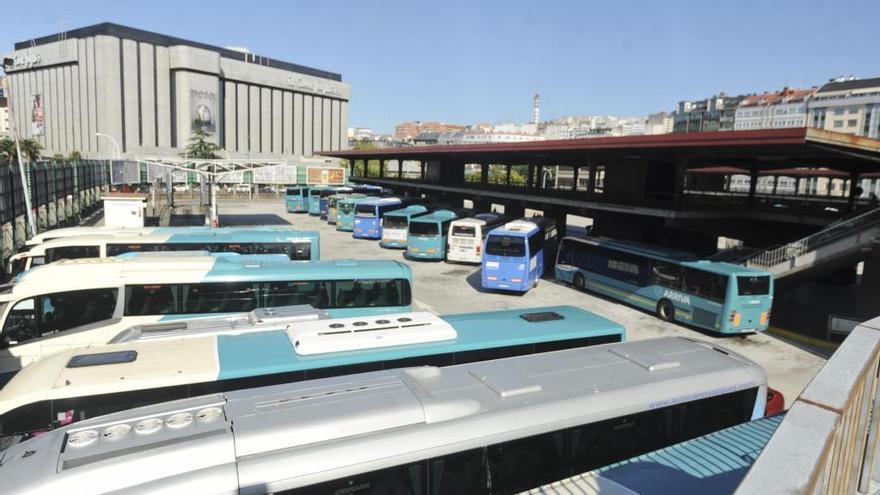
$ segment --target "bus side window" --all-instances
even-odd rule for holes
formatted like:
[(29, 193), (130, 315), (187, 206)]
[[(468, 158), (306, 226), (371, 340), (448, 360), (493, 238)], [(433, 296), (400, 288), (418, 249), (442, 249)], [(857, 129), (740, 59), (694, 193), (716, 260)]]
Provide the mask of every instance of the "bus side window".
[(430, 482), (429, 493), (433, 495), (480, 494), (488, 494), (487, 481), (487, 454), (485, 448), (480, 448), (467, 451), (449, 454), (443, 457), (431, 459), (429, 463), (430, 474), (429, 478)]
[(40, 309), (39, 328), (40, 335), (58, 332), (79, 326), (111, 319), (115, 308), (118, 290), (108, 288), (62, 292), (40, 296), (38, 300)]
[(681, 291), (683, 280), (683, 274), (681, 268), (672, 264), (660, 262), (656, 262), (653, 268), (654, 282), (658, 285)]
[(30, 258), (31, 260), (31, 267), (44, 265), (46, 262), (46, 258), (43, 256), (37, 256)]
[(46, 259), (50, 262), (56, 261), (62, 259), (99, 258), (99, 247), (95, 246), (69, 246), (67, 247), (52, 248), (46, 250)]
[(10, 346), (19, 344), (28, 341), (37, 337), (37, 329), (35, 309), (35, 299), (29, 298), (18, 302), (13, 306), (6, 319), (3, 326), (2, 339), (4, 346)]

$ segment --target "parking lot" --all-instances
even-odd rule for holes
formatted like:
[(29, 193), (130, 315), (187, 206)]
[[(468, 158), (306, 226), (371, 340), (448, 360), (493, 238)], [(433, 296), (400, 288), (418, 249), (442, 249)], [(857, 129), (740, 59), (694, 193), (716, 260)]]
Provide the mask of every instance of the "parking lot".
[(480, 266), (438, 262), (406, 261), (402, 250), (382, 249), (376, 241), (353, 239), (350, 232), (341, 232), (312, 215), (285, 213), (282, 196), (277, 200), (224, 200), (219, 205), (221, 225), (283, 224), (289, 223), (306, 230), (318, 230), (321, 236), (321, 259), (389, 259), (405, 261), (411, 266), (414, 279), (414, 308), (444, 314), (554, 305), (574, 305), (599, 314), (625, 326), (628, 339), (635, 340), (678, 335), (708, 340), (742, 354), (762, 365), (767, 372), (770, 386), (781, 391), (789, 402), (801, 391), (825, 361), (822, 357), (771, 335), (759, 334), (746, 337), (718, 337), (703, 331), (661, 321), (652, 314), (594, 294), (579, 291), (550, 277), (545, 277), (536, 288), (523, 295), (484, 292), (480, 287)]

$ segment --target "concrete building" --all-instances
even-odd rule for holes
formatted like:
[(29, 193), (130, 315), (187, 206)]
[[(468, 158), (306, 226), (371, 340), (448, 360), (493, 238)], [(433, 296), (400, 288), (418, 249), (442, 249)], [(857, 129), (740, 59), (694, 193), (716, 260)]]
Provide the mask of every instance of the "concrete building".
[(461, 137), (461, 144), (477, 144), (500, 143), (526, 142), (533, 141), (542, 141), (546, 138), (532, 134), (522, 134), (499, 132), (494, 131), (492, 132), (465, 132)]
[(795, 89), (786, 87), (779, 91), (747, 96), (740, 104), (735, 113), (734, 130), (742, 130), (765, 129), (806, 126), (807, 118), (807, 102), (812, 94), (816, 91), (815, 87), (807, 89)]
[(22, 137), (38, 139), (47, 155), (79, 151), (87, 158), (108, 158), (114, 151), (113, 143), (95, 133), (106, 134), (118, 143), (123, 158), (139, 155), (179, 156), (195, 126), (201, 126), (234, 158), (284, 159), (295, 166), (318, 150), (340, 150), (347, 146), (350, 86), (338, 74), (254, 55), (243, 50), (222, 48), (109, 23), (105, 23), (18, 43), (8, 57), (10, 99)]
[(5, 97), (0, 96), (0, 138), (10, 136), (11, 132), (9, 118), (8, 103)]
[(460, 131), (465, 129), (465, 125), (449, 124), (442, 122), (426, 122), (414, 121), (401, 123), (395, 126), (395, 132), (394, 137), (399, 140), (405, 141), (412, 140), (421, 133), (440, 133)]
[(671, 133), (673, 130), (673, 126), (674, 120), (672, 115), (667, 112), (660, 112), (651, 114), (647, 117), (645, 133), (650, 135), (665, 134)]
[(680, 101), (674, 115), (673, 132), (677, 133), (692, 132), (723, 131), (733, 130), (736, 110), (741, 102), (745, 99), (745, 95), (731, 96), (721, 93), (706, 99), (694, 101)]
[(868, 79), (837, 78), (824, 85), (814, 93), (808, 104), (808, 125), (811, 127), (872, 138), (880, 139), (880, 77)]

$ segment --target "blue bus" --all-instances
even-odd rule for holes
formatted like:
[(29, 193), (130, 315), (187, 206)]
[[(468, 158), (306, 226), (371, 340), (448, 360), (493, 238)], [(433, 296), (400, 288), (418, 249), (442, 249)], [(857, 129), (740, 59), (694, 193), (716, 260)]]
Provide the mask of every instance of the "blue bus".
[(408, 202), (400, 198), (394, 197), (388, 197), (365, 201), (358, 202), (355, 208), (354, 229), (353, 235), (355, 238), (372, 239), (380, 239), (382, 235), (382, 219), (387, 212), (401, 209), (407, 206)]
[(354, 231), (354, 220), (356, 207), (359, 203), (372, 201), (380, 198), (376, 196), (366, 196), (362, 197), (349, 197), (340, 199), (337, 203), (336, 226), (336, 230), (341, 231), (346, 231), (350, 232)]
[(285, 201), (286, 211), (290, 213), (304, 213), (308, 211), (308, 203), (309, 187), (305, 186), (288, 186), (285, 193)]
[(307, 208), (309, 215), (316, 216), (320, 215), (320, 202), (321, 194), (325, 191), (331, 190), (331, 186), (326, 186), (323, 185), (319, 186), (310, 186), (308, 192), (308, 201)]
[(554, 249), (557, 234), (555, 220), (543, 217), (533, 217), (513, 221), (490, 231), (487, 235), (483, 252), (481, 275), (482, 288), (525, 292), (537, 285), (545, 270), (545, 263), (551, 260), (550, 251)]
[(771, 274), (763, 270), (722, 262), (712, 262), (698, 259), (692, 254), (633, 242), (596, 238), (564, 238), (561, 244), (556, 267), (556, 278), (569, 283), (580, 289), (587, 289), (655, 313), (660, 318), (666, 321), (677, 321), (725, 334), (761, 332), (767, 329), (771, 312), (774, 282)]
[(470, 215), (466, 210), (456, 209), (435, 210), (431, 214), (414, 218), (410, 221), (407, 238), (407, 248), (405, 255), (408, 259), (421, 260), (443, 260), (446, 256), (449, 227), (454, 220)]
[[(24, 433), (52, 427), (58, 412), (74, 411), (72, 416), (79, 420), (134, 407), (209, 393), (352, 374), (385, 369), (424, 366), (447, 366), (542, 353), (624, 341), (626, 332), (620, 324), (573, 306), (545, 307), (461, 314), (440, 317), (426, 312), (392, 314), (370, 317), (332, 319), (261, 325), (258, 331), (233, 330), (210, 336), (180, 339), (173, 354), (159, 341), (136, 341), (63, 351), (46, 357), (41, 361), (42, 373), (35, 367), (21, 370), (0, 394), (0, 434)], [(55, 393), (59, 373), (65, 373), (72, 354), (99, 368)], [(113, 373), (98, 373), (113, 351), (122, 351), (135, 358), (113, 364)], [(182, 369), (178, 358), (183, 353), (193, 362)], [(3, 394), (18, 397), (15, 401), (4, 400)], [(26, 397), (19, 394), (22, 389), (28, 390)]]
[(339, 187), (330, 187), (324, 190), (322, 190), (319, 196), (319, 218), (322, 220), (328, 220), (329, 202), (329, 197), (336, 194), (354, 193), (353, 188), (341, 186)]
[(385, 214), (382, 223), (382, 234), (380, 246), (386, 248), (398, 248), (405, 249), (407, 246), (408, 230), (410, 222), (413, 218), (424, 216), (429, 214), (432, 210), (429, 206), (414, 204), (398, 210), (391, 211)]

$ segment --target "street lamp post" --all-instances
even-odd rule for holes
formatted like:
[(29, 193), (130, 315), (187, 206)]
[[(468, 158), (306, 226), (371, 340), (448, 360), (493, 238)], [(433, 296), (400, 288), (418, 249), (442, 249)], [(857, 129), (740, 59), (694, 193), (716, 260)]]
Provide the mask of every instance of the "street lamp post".
[[(116, 154), (114, 158), (118, 159), (121, 157), (121, 153), (119, 145), (117, 141), (110, 135), (102, 133), (96, 132), (95, 135), (97, 137), (103, 137), (109, 139), (115, 147)], [(108, 188), (112, 183), (112, 159), (108, 159), (108, 165), (109, 181)]]

